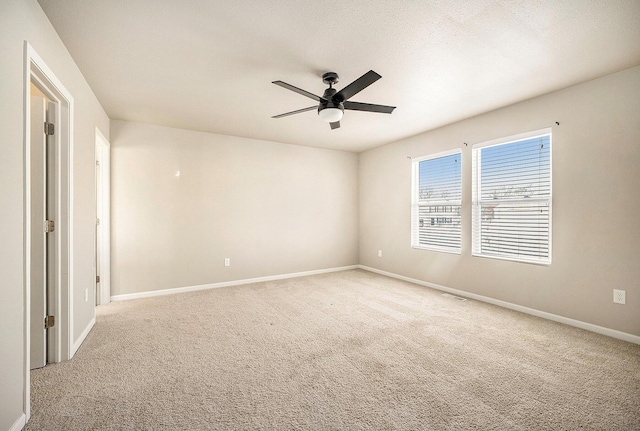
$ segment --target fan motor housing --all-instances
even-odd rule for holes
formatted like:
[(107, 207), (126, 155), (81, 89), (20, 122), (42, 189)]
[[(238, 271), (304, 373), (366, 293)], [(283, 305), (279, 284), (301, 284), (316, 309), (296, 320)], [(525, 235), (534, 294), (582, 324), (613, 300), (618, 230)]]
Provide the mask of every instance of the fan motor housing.
[(320, 102), (319, 106), (318, 107), (318, 112), (328, 108), (335, 108), (339, 109), (344, 112), (344, 106), (342, 102), (335, 101), (328, 99), (330, 100)]
[(333, 99), (333, 96), (336, 94), (337, 90), (332, 88), (329, 88), (324, 91), (323, 98), (319, 104), (318, 108), (318, 112), (328, 108), (335, 108), (339, 109), (344, 112), (344, 107), (342, 102)]

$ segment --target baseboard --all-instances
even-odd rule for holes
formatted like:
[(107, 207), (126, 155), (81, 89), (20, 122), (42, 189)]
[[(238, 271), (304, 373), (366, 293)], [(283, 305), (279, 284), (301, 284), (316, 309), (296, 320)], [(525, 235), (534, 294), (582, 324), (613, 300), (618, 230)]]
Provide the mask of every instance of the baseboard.
[(26, 415), (23, 413), (15, 422), (9, 429), (9, 431), (19, 431), (23, 429), (23, 428), (26, 424)]
[(73, 345), (73, 347), (71, 353), (71, 357), (73, 357), (77, 351), (88, 335), (95, 324), (96, 320), (94, 316), (92, 319), (80, 335), (76, 342)]
[(111, 301), (119, 301), (143, 298), (204, 290), (225, 287), (242, 285), (261, 282), (293, 278), (349, 270), (358, 268), (358, 265), (351, 265), (349, 266), (339, 267), (301, 272), (262, 277), (207, 284), (151, 291), (137, 293), (116, 295), (111, 296)]
[(636, 344), (640, 344), (640, 336), (635, 335), (619, 331), (577, 320), (534, 309), (484, 296), (416, 279), (385, 271), (363, 265), (358, 265), (357, 267), (364, 270), (420, 285), (460, 296), (499, 306), (527, 314), (576, 327)]

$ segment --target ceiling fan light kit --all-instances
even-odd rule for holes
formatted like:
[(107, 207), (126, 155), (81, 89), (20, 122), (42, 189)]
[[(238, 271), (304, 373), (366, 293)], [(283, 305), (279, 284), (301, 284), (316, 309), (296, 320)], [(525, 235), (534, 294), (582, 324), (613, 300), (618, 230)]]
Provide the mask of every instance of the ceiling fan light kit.
[(319, 108), (318, 114), (323, 121), (329, 123), (338, 122), (342, 119), (344, 110), (343, 108), (333, 107), (328, 107), (321, 109)]
[[(322, 77), (324, 83), (329, 85), (321, 97), (281, 81), (273, 81), (272, 83), (312, 99), (318, 102), (317, 109), (319, 117), (325, 122), (330, 123), (332, 130), (340, 127), (340, 121), (342, 118), (345, 110), (353, 110), (391, 114), (396, 107), (390, 106), (363, 103), (347, 101), (350, 98), (382, 77), (372, 70), (371, 70), (359, 78), (339, 91), (335, 90), (332, 86), (340, 80), (338, 74), (334, 72), (326, 72)], [(274, 116), (273, 118), (279, 118), (316, 109), (316, 106), (314, 106)]]

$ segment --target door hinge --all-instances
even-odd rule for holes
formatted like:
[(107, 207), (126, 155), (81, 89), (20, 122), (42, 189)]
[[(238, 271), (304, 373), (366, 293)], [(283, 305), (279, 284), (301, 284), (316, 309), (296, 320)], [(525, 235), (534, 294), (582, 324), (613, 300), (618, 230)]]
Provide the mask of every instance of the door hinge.
[(55, 225), (53, 220), (45, 220), (44, 223), (44, 231), (45, 233), (49, 233), (54, 232), (55, 228)]
[(100, 225), (100, 220), (98, 217), (96, 220), (96, 225)]
[(55, 324), (55, 318), (52, 314), (51, 316), (46, 316), (45, 319), (44, 323), (45, 329), (48, 329), (54, 326)]
[(96, 277), (96, 283), (99, 283), (100, 281), (100, 277), (98, 274)]
[(44, 125), (44, 131), (46, 135), (54, 135), (55, 129), (55, 127), (53, 123), (45, 122)]

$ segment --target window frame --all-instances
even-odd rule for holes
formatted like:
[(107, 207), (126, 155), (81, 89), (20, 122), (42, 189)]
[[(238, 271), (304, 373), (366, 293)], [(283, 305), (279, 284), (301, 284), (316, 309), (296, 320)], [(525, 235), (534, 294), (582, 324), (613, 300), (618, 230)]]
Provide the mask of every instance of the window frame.
[[(463, 171), (462, 149), (452, 149), (411, 159), (412, 165), (411, 212), (411, 248), (416, 249), (447, 253), (461, 255), (462, 245), (462, 221), (463, 183), (462, 179)], [(420, 244), (417, 240), (419, 233), (419, 213), (420, 203), (419, 198), (420, 162), (446, 157), (453, 155), (458, 155), (460, 166), (460, 199), (457, 204), (452, 204), (451, 201), (435, 201), (430, 205), (460, 206), (460, 246), (456, 248)], [(449, 217), (444, 214), (440, 217)]]
[[(501, 138), (473, 145), (472, 152), (472, 256), (547, 266), (551, 265), (552, 259), (552, 233), (553, 169), (553, 142), (552, 127), (542, 129)], [(520, 203), (532, 203), (539, 202), (548, 204), (548, 258), (538, 258), (523, 256), (498, 255), (483, 253), (481, 249), (481, 230), (482, 204), (486, 202), (481, 199), (482, 188), (481, 179), (481, 170), (482, 164), (481, 151), (487, 148), (510, 144), (537, 138), (545, 136), (549, 136), (549, 194), (548, 198), (535, 197), (537, 198), (505, 199), (492, 200), (492, 202), (499, 202), (515, 204)]]

